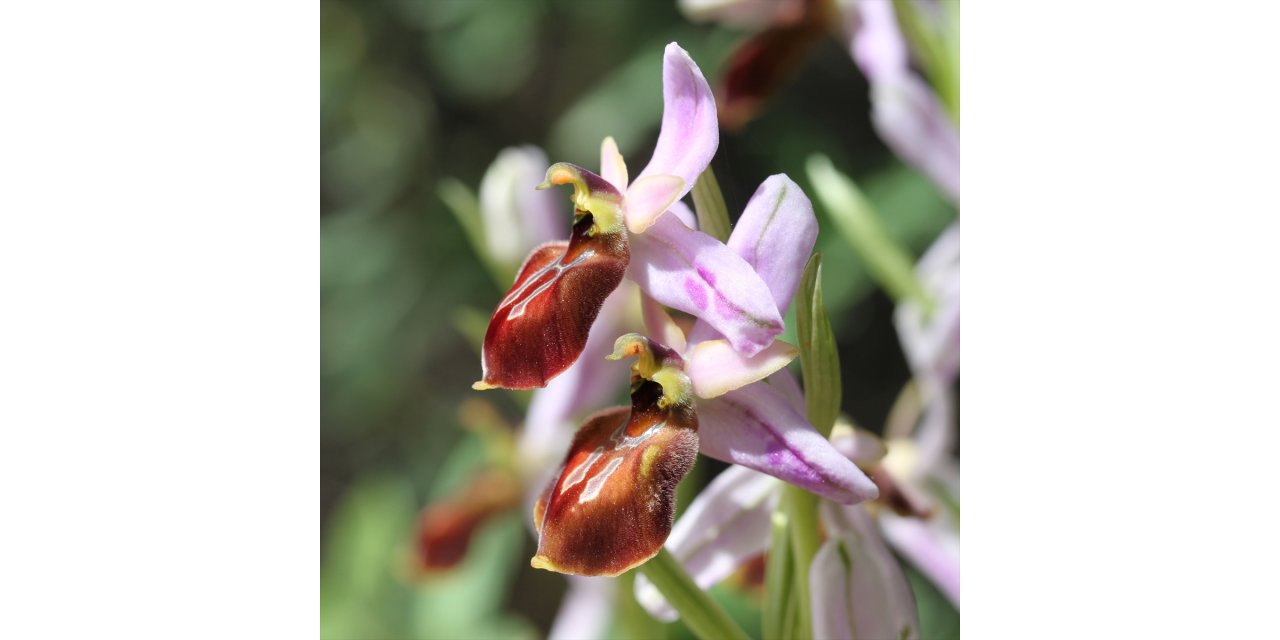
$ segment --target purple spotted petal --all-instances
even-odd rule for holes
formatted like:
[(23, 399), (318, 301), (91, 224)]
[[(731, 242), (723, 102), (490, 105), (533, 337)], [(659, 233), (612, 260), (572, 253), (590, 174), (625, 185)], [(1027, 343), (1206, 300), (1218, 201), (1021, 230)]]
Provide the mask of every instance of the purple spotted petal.
[(817, 238), (818, 226), (811, 202), (798, 185), (784, 174), (767, 177), (747, 204), (726, 245), (753, 267), (768, 286), (778, 309), (782, 314), (789, 307)]
[[(675, 525), (665, 546), (683, 565), (698, 586), (705, 590), (725, 579), (750, 559), (767, 550), (770, 542), (770, 517), (777, 505), (779, 483), (777, 479), (741, 466), (732, 466), (714, 479), (691, 503)], [(654, 617), (664, 621), (676, 620), (676, 612), (648, 579), (641, 575), (636, 578), (636, 598)]]
[(664, 56), (663, 75), (664, 108), (661, 129), (652, 158), (637, 179), (650, 175), (669, 174), (682, 178), (685, 184), (677, 200), (689, 192), (697, 179), (709, 164), (718, 146), (718, 125), (715, 101), (711, 90), (701, 71), (685, 50), (674, 42), (667, 45)]
[(708, 456), (761, 471), (839, 503), (852, 504), (878, 497), (876, 485), (852, 462), (841, 454), (790, 406), (786, 396), (765, 382), (758, 382), (717, 397), (699, 402), (701, 451)]
[(833, 640), (848, 639), (919, 639), (920, 635), (917, 611), (911, 589), (900, 566), (881, 538), (874, 523), (862, 506), (844, 507), (830, 503), (822, 503), (821, 513), (830, 537), (815, 556), (810, 568), (810, 590), (812, 594), (813, 637)]
[(646, 233), (631, 236), (631, 258), (628, 276), (657, 301), (665, 305), (694, 315), (704, 320), (730, 341), (734, 348), (745, 356), (753, 356), (769, 345), (783, 331), (783, 322), (766, 284), (744, 260), (726, 246), (704, 233), (687, 228), (676, 216), (662, 215)]

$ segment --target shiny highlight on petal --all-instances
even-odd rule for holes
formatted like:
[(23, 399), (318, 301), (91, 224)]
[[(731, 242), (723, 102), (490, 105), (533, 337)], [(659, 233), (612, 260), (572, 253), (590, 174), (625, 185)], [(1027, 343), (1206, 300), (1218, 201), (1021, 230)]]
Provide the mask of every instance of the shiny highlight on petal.
[(675, 488), (694, 465), (698, 445), (697, 418), (691, 401), (661, 407), (664, 394), (660, 383), (642, 379), (633, 390), (631, 411), (621, 407), (600, 412), (587, 420), (579, 431), (559, 473), (535, 506), (535, 522), (539, 530), (538, 551), (531, 561), (532, 567), (570, 574), (594, 576), (615, 576), (648, 560), (658, 552), (671, 530), (675, 508)]
[(528, 389), (542, 386), (573, 364), (583, 351), (592, 325), (608, 295), (620, 284), (631, 256), (625, 232), (600, 233), (590, 213), (583, 213), (575, 224), (570, 242), (548, 243), (535, 250), (526, 261), (511, 289), (495, 311), (486, 334), (482, 352), (483, 378), (474, 388)]

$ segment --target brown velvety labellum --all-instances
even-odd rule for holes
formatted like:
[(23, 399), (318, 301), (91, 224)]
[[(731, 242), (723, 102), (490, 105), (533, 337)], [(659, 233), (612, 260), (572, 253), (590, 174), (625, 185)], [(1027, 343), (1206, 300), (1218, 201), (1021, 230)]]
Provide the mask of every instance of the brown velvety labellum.
[(531, 564), (536, 567), (564, 573), (593, 576), (615, 576), (648, 560), (658, 553), (671, 531), (674, 515), (676, 486), (692, 468), (698, 451), (697, 418), (689, 401), (659, 409), (662, 387), (653, 381), (642, 381), (634, 388), (631, 411), (621, 407), (603, 411), (589, 418), (577, 433), (560, 473), (535, 507), (535, 519), (540, 531), (538, 551)]
[(423, 512), (419, 520), (416, 545), (419, 569), (423, 571), (439, 571), (451, 569), (464, 559), (475, 531), (492, 517), (513, 508), (519, 504), (521, 492), (518, 482), (506, 474), (491, 472), (479, 475), (458, 495), (432, 505)]
[(591, 234), (593, 216), (584, 212), (574, 226), (570, 242), (549, 243), (534, 250), (526, 260), (513, 285), (492, 316), (483, 346), (484, 384), (511, 389), (529, 389), (543, 386), (574, 363), (584, 349), (591, 327), (608, 295), (617, 288), (624, 276), (630, 255), (625, 232)]

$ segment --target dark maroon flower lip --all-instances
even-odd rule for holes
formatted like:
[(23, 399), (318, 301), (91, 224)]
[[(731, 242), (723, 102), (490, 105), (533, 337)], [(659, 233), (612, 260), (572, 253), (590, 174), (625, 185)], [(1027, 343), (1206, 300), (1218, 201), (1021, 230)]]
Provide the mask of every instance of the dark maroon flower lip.
[(534, 249), (521, 268), (513, 284), (493, 314), (485, 338), (482, 356), (483, 376), (476, 389), (502, 388), (527, 389), (542, 387), (573, 364), (584, 350), (590, 330), (607, 296), (617, 288), (625, 274), (631, 256), (626, 232), (618, 217), (619, 193), (601, 177), (579, 167), (563, 163), (551, 166), (544, 185), (573, 184), (576, 215), (569, 241), (548, 243)]
[(538, 551), (531, 561), (533, 567), (564, 573), (593, 576), (615, 576), (654, 557), (670, 535), (674, 516), (676, 487), (693, 466), (699, 446), (697, 418), (687, 379), (681, 384), (678, 354), (638, 336), (623, 336), (614, 354), (638, 355), (630, 407), (608, 409), (589, 417), (577, 433), (560, 471), (535, 505), (534, 518), (539, 534)]

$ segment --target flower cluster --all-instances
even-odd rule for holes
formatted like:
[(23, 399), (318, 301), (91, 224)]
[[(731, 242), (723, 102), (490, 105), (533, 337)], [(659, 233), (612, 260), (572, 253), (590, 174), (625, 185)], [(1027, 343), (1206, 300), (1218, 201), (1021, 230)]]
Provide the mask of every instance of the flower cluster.
[[(700, 588), (707, 589), (771, 548), (775, 516), (788, 484), (820, 498), (809, 525), (823, 536), (801, 573), (816, 596), (808, 603), (812, 637), (919, 637), (914, 600), (890, 544), (959, 605), (958, 518), (943, 513), (958, 491), (958, 473), (949, 462), (952, 385), (958, 373), (959, 233), (954, 227), (921, 260), (916, 273), (934, 305), (902, 304), (895, 319), (916, 383), (920, 413), (881, 438), (844, 423), (821, 431), (809, 421), (805, 392), (787, 369), (801, 349), (778, 338), (817, 241), (818, 223), (807, 195), (785, 174), (770, 176), (758, 187), (724, 241), (700, 230), (696, 215), (682, 201), (709, 166), (719, 144), (717, 104), (702, 71), (675, 42), (666, 49), (662, 68), (664, 111), (655, 153), (634, 181), (613, 138), (602, 141), (599, 173), (571, 163), (550, 163), (536, 147), (505, 150), (480, 186), (488, 259), (515, 278), (489, 319), (481, 354), (482, 374), (474, 389), (536, 389), (517, 443), (511, 443), (515, 472), (481, 474), (466, 495), (424, 514), (421, 558), (444, 567), (457, 560), (477, 522), (518, 503), (519, 486), (524, 485), (538, 544), (531, 566), (573, 575), (568, 604), (555, 628), (582, 630), (613, 587), (583, 577), (616, 576), (653, 559), (665, 547)], [(733, 465), (710, 483), (676, 523), (676, 489), (700, 453)], [(874, 60), (854, 43), (854, 56), (880, 90), (914, 95), (905, 59)], [(640, 576), (635, 596), (655, 617), (672, 620), (677, 611), (654, 583)], [(856, 31), (864, 40), (877, 38), (878, 10), (863, 3)], [(956, 199), (949, 168), (928, 165), (937, 154), (921, 166)], [(629, 376), (630, 405), (600, 409)], [(571, 186), (572, 221), (568, 221), (550, 187)], [(814, 3), (788, 2), (776, 5), (780, 20)], [(908, 128), (887, 125), (882, 130), (889, 139)], [(881, 121), (897, 112), (878, 105)], [(574, 430), (573, 420), (594, 409)], [(631, 360), (629, 370), (610, 361)]]

